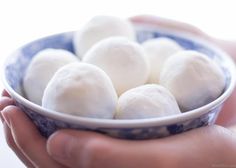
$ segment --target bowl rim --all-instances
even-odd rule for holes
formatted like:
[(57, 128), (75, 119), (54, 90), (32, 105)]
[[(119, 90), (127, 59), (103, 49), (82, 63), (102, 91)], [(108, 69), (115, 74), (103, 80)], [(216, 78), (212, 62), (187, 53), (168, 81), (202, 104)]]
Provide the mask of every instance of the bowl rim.
[[(2, 78), (3, 84), (5, 88), (12, 97), (14, 99), (28, 108), (32, 109), (39, 114), (48, 118), (57, 120), (72, 124), (84, 126), (91, 128), (124, 128), (137, 128), (155, 126), (162, 126), (171, 124), (175, 124), (195, 118), (197, 118), (205, 114), (209, 113), (210, 110), (224, 102), (231, 94), (233, 92), (236, 82), (236, 68), (233, 60), (230, 56), (220, 49), (214, 45), (194, 35), (188, 33), (184, 33), (180, 31), (175, 31), (171, 29), (165, 28), (161, 28), (156, 25), (148, 23), (138, 23), (132, 22), (137, 28), (142, 27), (147, 27), (150, 31), (150, 29), (154, 29), (155, 31), (159, 31), (190, 40), (198, 43), (208, 48), (217, 53), (227, 63), (227, 67), (230, 73), (231, 80), (229, 85), (227, 89), (216, 99), (210, 103), (193, 110), (187, 112), (174, 115), (157, 118), (138, 119), (126, 120), (102, 119), (81, 117), (79, 116), (75, 116), (58, 112), (44, 108), (39, 105), (33, 103), (28, 100), (16, 92), (8, 83), (5, 75), (5, 71), (6, 67), (10, 61), (9, 57), (6, 57), (3, 68), (2, 73), (3, 73)], [(20, 47), (16, 51), (35, 41), (46, 39), (46, 38), (63, 34), (74, 33), (72, 32), (65, 32), (48, 36), (32, 41)], [(14, 56), (15, 51), (14, 53), (8, 56)]]

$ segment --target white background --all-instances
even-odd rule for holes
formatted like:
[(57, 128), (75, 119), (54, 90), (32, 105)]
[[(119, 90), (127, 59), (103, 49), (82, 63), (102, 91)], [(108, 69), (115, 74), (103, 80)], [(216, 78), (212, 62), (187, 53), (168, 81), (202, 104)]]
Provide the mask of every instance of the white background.
[[(180, 0), (176, 1), (172, 0), (118, 0), (116, 1), (108, 0), (39, 0), (0, 0), (0, 62), (2, 67), (3, 60), (15, 49), (23, 44), (40, 37), (60, 32), (75, 30), (77, 29), (93, 16), (98, 15), (112, 15), (122, 17), (124, 18), (140, 14), (151, 14), (164, 17), (182, 21), (189, 23), (198, 27), (210, 35), (226, 39), (236, 39), (236, 6), (234, 0)], [(19, 168), (24, 167), (7, 146), (3, 135), (2, 128), (0, 125), (0, 168)], [(2, 90), (3, 86), (0, 82), (0, 89)]]

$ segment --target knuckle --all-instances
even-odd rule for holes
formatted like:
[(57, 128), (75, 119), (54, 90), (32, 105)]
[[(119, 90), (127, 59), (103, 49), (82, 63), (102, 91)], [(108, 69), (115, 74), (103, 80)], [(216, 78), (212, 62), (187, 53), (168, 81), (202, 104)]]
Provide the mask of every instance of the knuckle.
[(90, 159), (94, 159), (99, 153), (101, 150), (101, 146), (99, 145), (101, 145), (100, 141), (95, 139), (96, 140), (90, 139), (92, 140), (87, 141), (83, 149), (83, 153), (85, 153)]
[(235, 142), (235, 138), (233, 133), (229, 130), (228, 129), (218, 125), (211, 125), (206, 132), (206, 136), (205, 136), (207, 140), (211, 142), (211, 146), (209, 148), (220, 153), (224, 152), (222, 151), (222, 147), (223, 145), (225, 150), (226, 149), (228, 148), (230, 151), (230, 147), (231, 149), (233, 143)]
[(228, 159), (232, 158), (230, 157), (235, 155), (236, 147), (236, 143), (235, 145), (236, 138), (234, 133), (230, 130), (221, 126), (218, 126), (216, 125), (212, 127), (212, 134), (210, 135), (213, 135), (211, 139), (211, 145), (212, 153), (214, 153), (218, 158), (216, 159), (223, 161), (230, 160)]
[(103, 167), (106, 160), (103, 153), (106, 152), (107, 154), (108, 150), (108, 146), (105, 140), (104, 140), (97, 138), (95, 139), (91, 139), (89, 140), (85, 143), (81, 152), (82, 153), (81, 162), (83, 162), (84, 167), (94, 168), (97, 167)]
[(0, 110), (3, 110), (4, 108), (13, 104), (13, 100), (7, 97), (2, 97), (0, 100)]
[(5, 112), (12, 112), (17, 111), (20, 109), (14, 105), (9, 105), (7, 106), (2, 110)]
[(230, 130), (221, 126), (215, 126), (215, 131), (218, 136), (220, 140), (221, 141), (226, 143), (224, 144), (230, 144), (228, 143), (232, 142), (234, 143), (236, 138), (234, 133)]
[(212, 125), (214, 126), (209, 127), (209, 134), (212, 135), (213, 138), (220, 140), (228, 139), (228, 137), (232, 135), (230, 131), (227, 129), (221, 126), (217, 125)]

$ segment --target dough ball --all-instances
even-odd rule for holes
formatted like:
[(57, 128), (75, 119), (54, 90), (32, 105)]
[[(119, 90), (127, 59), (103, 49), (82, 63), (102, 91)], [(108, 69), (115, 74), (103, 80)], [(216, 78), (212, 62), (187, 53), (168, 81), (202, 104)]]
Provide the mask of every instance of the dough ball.
[(118, 101), (118, 105), (117, 112), (115, 116), (116, 119), (142, 119), (147, 118), (162, 117), (177, 114), (181, 113), (180, 112), (179, 108), (175, 99), (171, 93), (165, 88), (159, 85), (155, 84), (146, 84), (148, 85), (143, 85), (129, 90), (121, 95)]
[(169, 58), (165, 63), (161, 72), (160, 79), (160, 84), (167, 88), (175, 97), (179, 105), (182, 112), (189, 111), (207, 104), (211, 102), (220, 96), (225, 86), (225, 80), (223, 72), (217, 64), (205, 55), (196, 51), (181, 51), (174, 55)]
[(99, 41), (108, 37), (115, 36), (122, 36), (132, 40), (136, 39), (135, 31), (133, 27), (129, 21), (128, 20), (124, 20), (116, 17), (108, 16), (97, 16), (92, 19), (80, 30), (75, 33), (73, 41), (75, 51), (77, 55), (81, 58), (82, 58), (87, 51), (91, 47), (96, 43)]
[(161, 38), (151, 39), (146, 41), (142, 44), (145, 50), (147, 58), (148, 58), (150, 66), (150, 70), (149, 83), (159, 83), (160, 73), (161, 70), (166, 59), (177, 52), (182, 50), (182, 47), (177, 43), (173, 40), (168, 38), (163, 37), (159, 37)]
[(147, 59), (146, 61), (145, 53), (142, 47), (138, 43), (134, 42), (122, 37), (111, 37), (101, 41), (96, 44), (88, 51), (83, 60), (85, 62), (93, 64), (99, 67), (105, 71), (111, 79), (116, 90), (119, 95), (127, 90), (140, 85), (146, 83), (149, 73), (149, 65)]
[(46, 49), (39, 52), (34, 56), (27, 69), (23, 80), (23, 87), (27, 98), (31, 101), (39, 105), (41, 105), (42, 98), (44, 90), (49, 81), (57, 70), (61, 67), (69, 63), (79, 61), (76, 57), (75, 55), (68, 51), (60, 49)]
[(117, 99), (117, 95), (111, 81), (104, 71), (97, 67), (93, 65), (84, 63), (73, 63), (65, 66), (58, 70), (48, 84), (43, 95), (42, 106), (46, 108), (59, 112), (64, 113), (75, 115), (83, 117), (112, 119), (114, 115), (116, 109)]

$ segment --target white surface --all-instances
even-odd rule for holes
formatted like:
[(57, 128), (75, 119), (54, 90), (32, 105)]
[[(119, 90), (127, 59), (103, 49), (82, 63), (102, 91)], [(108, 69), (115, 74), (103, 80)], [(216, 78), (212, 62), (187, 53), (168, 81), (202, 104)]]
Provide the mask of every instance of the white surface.
[[(90, 0), (83, 1), (69, 0), (49, 0), (34, 1), (32, 0), (23, 0), (19, 1), (15, 0), (0, 0), (0, 19), (1, 23), (0, 32), (0, 63), (2, 64), (4, 58), (16, 48), (27, 42), (40, 37), (55, 33), (73, 30), (78, 28), (94, 15), (113, 15), (123, 17), (127, 17), (139, 14), (151, 14), (174, 19), (184, 21), (197, 26), (212, 35), (223, 38), (232, 39), (236, 39), (236, 23), (235, 18), (236, 13), (234, 0), (216, 0), (180, 0), (176, 1), (170, 0), (155, 0), (151, 1), (143, 0), (137, 0), (136, 2), (132, 0), (121, 0), (117, 1), (103, 0), (98, 1)], [(20, 168), (24, 167), (7, 146), (4, 139), (2, 129), (0, 131), (0, 167), (16, 168)], [(2, 88), (2, 84), (0, 84), (0, 88)]]

